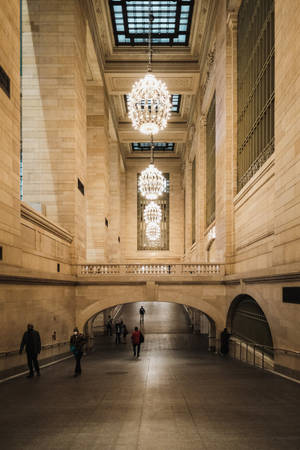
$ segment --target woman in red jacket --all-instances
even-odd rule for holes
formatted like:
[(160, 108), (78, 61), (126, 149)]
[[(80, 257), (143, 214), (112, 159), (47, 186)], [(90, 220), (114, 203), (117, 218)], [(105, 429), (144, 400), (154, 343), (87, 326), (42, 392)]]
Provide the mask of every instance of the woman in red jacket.
[(135, 327), (134, 331), (132, 332), (131, 339), (133, 347), (134, 358), (135, 357), (137, 357), (138, 359), (140, 352), (140, 345), (142, 341), (143, 343), (143, 336), (141, 332), (139, 331), (138, 327)]

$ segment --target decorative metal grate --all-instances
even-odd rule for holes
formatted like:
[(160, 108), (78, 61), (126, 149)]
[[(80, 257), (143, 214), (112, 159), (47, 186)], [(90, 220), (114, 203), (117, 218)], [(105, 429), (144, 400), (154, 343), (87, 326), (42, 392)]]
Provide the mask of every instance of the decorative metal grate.
[[(154, 151), (159, 152), (157, 151), (169, 152), (173, 152), (175, 148), (175, 143), (165, 142), (158, 142), (154, 143)], [(150, 151), (151, 149), (151, 143), (149, 142), (140, 142), (138, 143), (133, 143), (131, 144), (132, 148), (132, 151), (136, 152), (137, 151), (143, 151), (141, 152)]]
[(215, 146), (215, 129), (216, 125), (215, 114), (215, 93), (214, 95), (207, 115), (206, 132), (206, 226), (208, 226), (214, 221), (215, 217), (215, 198), (216, 188), (215, 183), (216, 169)]
[[(162, 214), (162, 218), (160, 224), (160, 238), (157, 242), (149, 241), (146, 236), (146, 224), (144, 220), (143, 213), (145, 208), (149, 202), (149, 200), (146, 200), (138, 191), (137, 196), (137, 250), (169, 250), (169, 176), (168, 172), (163, 174), (167, 181), (167, 189), (165, 193), (163, 193), (161, 197), (155, 201), (161, 208)], [(140, 173), (137, 176), (137, 183), (139, 177)]]
[[(181, 99), (181, 95), (179, 94), (172, 94), (171, 97), (171, 101), (172, 105), (171, 112), (174, 113), (179, 113), (180, 109)], [(128, 97), (130, 97), (126, 94), (125, 96), (124, 94), (124, 98), (126, 110), (128, 113)]]
[[(151, 0), (151, 11), (154, 17), (154, 21), (152, 24), (152, 45), (175, 45), (188, 46), (194, 1), (195, 0)], [(131, 0), (109, 0), (115, 43), (117, 46), (126, 45), (147, 45), (148, 41), (149, 23), (149, 1)]]
[(238, 131), (237, 135), (238, 145), (237, 167), (238, 177), (238, 191), (244, 186), (274, 151), (274, 0), (243, 0), (238, 15), (238, 45), (237, 51), (238, 85)]

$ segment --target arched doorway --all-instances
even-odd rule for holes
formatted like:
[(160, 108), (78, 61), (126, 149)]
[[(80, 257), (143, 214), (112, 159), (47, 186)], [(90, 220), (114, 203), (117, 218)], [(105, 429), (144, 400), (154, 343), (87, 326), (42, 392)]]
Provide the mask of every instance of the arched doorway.
[[(113, 334), (115, 334), (115, 327), (117, 322), (121, 321), (126, 324), (129, 333), (131, 333), (134, 326), (139, 326), (144, 331), (146, 335), (157, 336), (151, 338), (153, 342), (159, 343), (160, 348), (164, 344), (158, 335), (174, 336), (168, 338), (169, 342), (168, 346), (172, 345), (171, 340), (174, 345), (180, 345), (180, 340), (184, 345), (188, 345), (190, 341), (194, 344), (197, 340), (202, 343), (200, 347), (214, 351), (216, 347), (216, 326), (214, 320), (202, 311), (184, 304), (167, 302), (155, 302), (147, 301), (145, 302), (129, 302), (98, 312), (88, 319), (84, 327), (89, 337), (92, 336), (91, 342), (95, 337), (95, 344), (99, 343), (102, 335), (102, 342), (109, 342), (113, 343), (115, 340), (114, 335), (110, 340), (106, 335), (105, 330), (108, 314), (113, 318)], [(139, 309), (143, 305), (146, 311), (144, 324), (140, 323)], [(183, 339), (175, 339), (176, 334), (181, 335)], [(127, 340), (130, 344), (130, 336)]]
[(243, 294), (235, 298), (232, 303), (228, 312), (227, 323), (232, 335), (253, 344), (257, 344), (272, 349), (273, 347), (273, 341), (269, 324), (263, 311), (255, 300), (250, 295)]

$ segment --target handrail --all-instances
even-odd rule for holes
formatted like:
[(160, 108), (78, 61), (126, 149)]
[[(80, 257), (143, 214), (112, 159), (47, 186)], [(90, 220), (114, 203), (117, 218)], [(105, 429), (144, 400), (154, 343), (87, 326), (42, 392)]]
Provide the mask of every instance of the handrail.
[[(59, 342), (52, 344), (47, 344), (42, 346), (41, 349), (42, 350), (48, 350), (51, 348), (53, 348), (69, 344), (69, 341), (65, 341), (63, 342)], [(13, 350), (5, 352), (0, 352), (0, 358), (5, 358), (17, 355), (19, 355), (19, 349), (15, 350)]]

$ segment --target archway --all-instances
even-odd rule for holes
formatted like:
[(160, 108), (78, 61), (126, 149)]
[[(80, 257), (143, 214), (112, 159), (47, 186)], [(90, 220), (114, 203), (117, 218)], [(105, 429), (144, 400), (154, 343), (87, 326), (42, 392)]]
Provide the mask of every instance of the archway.
[(236, 297), (232, 302), (227, 315), (227, 325), (230, 330), (232, 335), (251, 343), (265, 346), (271, 349), (273, 348), (273, 341), (271, 331), (266, 317), (263, 311), (256, 301), (250, 296), (246, 294), (243, 294)]
[[(134, 326), (142, 326), (146, 334), (156, 335), (163, 334), (169, 335), (184, 334), (198, 335), (199, 339), (202, 343), (206, 342), (206, 350), (215, 351), (216, 347), (216, 325), (214, 320), (208, 315), (202, 311), (194, 307), (176, 302), (145, 301), (147, 302), (129, 302), (115, 306), (117, 313), (113, 313), (111, 308), (105, 310), (99, 311), (87, 320), (84, 328), (89, 335), (95, 336), (97, 343), (101, 335), (106, 337), (105, 329), (105, 325), (108, 312), (113, 319), (113, 328), (114, 332), (116, 323), (122, 320), (128, 328), (130, 333)], [(146, 309), (145, 324), (141, 325), (138, 311), (142, 304)], [(100, 315), (102, 318), (102, 333), (97, 333), (93, 327)], [(109, 340), (113, 342), (114, 338)], [(195, 336), (194, 342), (197, 337)]]

